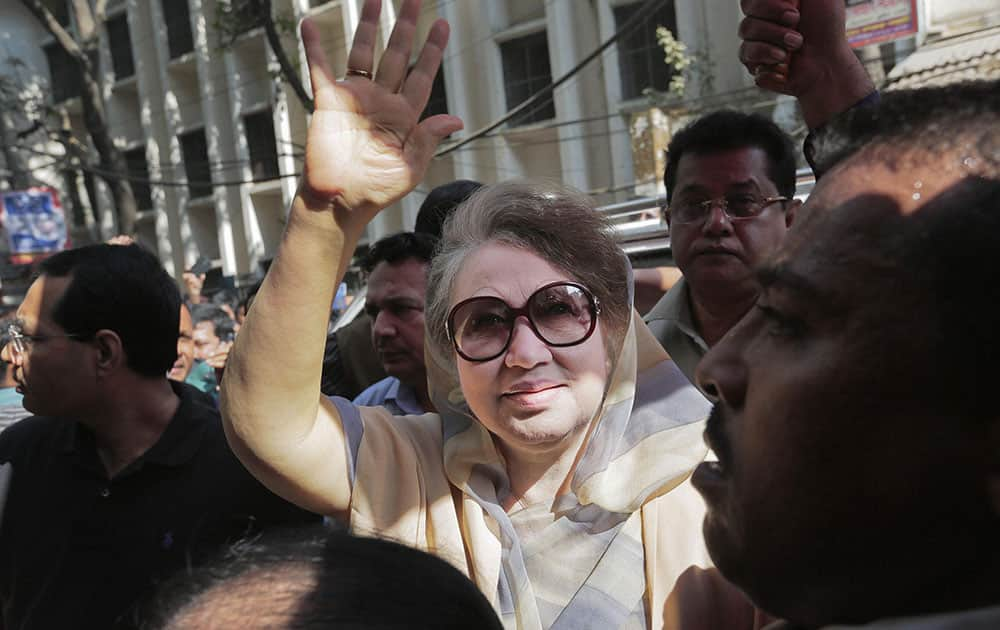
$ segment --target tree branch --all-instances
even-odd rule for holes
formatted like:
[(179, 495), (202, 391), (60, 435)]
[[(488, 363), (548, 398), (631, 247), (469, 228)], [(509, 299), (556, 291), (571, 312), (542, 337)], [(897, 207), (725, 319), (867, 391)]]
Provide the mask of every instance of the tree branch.
[(300, 76), (288, 57), (281, 42), (272, 14), (271, 0), (258, 0), (264, 28), (267, 40), (279, 64), (282, 74), (293, 90), (306, 111), (310, 113), (314, 112), (314, 104), (305, 89)]
[(103, 23), (105, 21), (107, 10), (107, 0), (96, 0), (94, 9), (93, 13), (95, 21), (99, 24)]
[(97, 25), (90, 4), (88, 0), (70, 0), (76, 17), (76, 22), (78, 37), (81, 42), (88, 42), (97, 37)]
[(40, 0), (21, 0), (23, 4), (53, 36), (63, 49), (71, 56), (77, 59), (82, 59), (86, 56), (81, 48), (71, 34), (59, 24), (54, 15), (42, 4)]

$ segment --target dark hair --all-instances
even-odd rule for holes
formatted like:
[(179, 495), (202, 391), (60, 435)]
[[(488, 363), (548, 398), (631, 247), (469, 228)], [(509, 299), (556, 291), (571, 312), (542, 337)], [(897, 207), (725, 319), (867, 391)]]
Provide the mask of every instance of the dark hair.
[(887, 166), (894, 167), (896, 159), (905, 151), (917, 150), (936, 155), (957, 147), (956, 143), (975, 135), (976, 146), (970, 148), (970, 153), (979, 153), (979, 160), (992, 160), (994, 170), (1000, 158), (1000, 131), (996, 126), (1000, 111), (1000, 80), (955, 83), (944, 86), (889, 92), (881, 96), (877, 105), (854, 108), (837, 117), (816, 134), (814, 141), (814, 159), (820, 172), (827, 172), (839, 162), (863, 148), (875, 145), (883, 149), (880, 157)]
[(420, 233), (426, 233), (441, 238), (443, 225), (446, 220), (458, 206), (480, 188), (484, 185), (474, 180), (455, 180), (455, 181), (435, 187), (428, 195), (420, 207), (416, 220), (414, 231)]
[(758, 114), (749, 114), (733, 110), (720, 110), (704, 116), (686, 126), (674, 135), (667, 148), (667, 161), (664, 178), (668, 203), (674, 192), (679, 162), (685, 153), (701, 155), (748, 147), (761, 148), (768, 157), (768, 175), (780, 194), (790, 198), (794, 196), (796, 184), (796, 150), (791, 138), (772, 121)]
[(366, 273), (370, 273), (379, 263), (384, 262), (395, 264), (412, 258), (427, 263), (431, 262), (438, 239), (430, 234), (414, 232), (401, 232), (383, 238), (373, 244), (361, 262), (361, 267)]
[(238, 627), (249, 620), (267, 618), (272, 627), (295, 629), (318, 628), (358, 629), (424, 628), (501, 630), (502, 626), (490, 604), (473, 583), (445, 561), (415, 549), (379, 539), (357, 537), (316, 528), (267, 533), (258, 538), (238, 543), (213, 562), (173, 577), (149, 603), (143, 626), (146, 630), (191, 627)]
[(201, 322), (209, 321), (213, 323), (216, 336), (222, 339), (234, 331), (234, 323), (230, 316), (220, 307), (214, 304), (208, 304), (204, 303), (192, 305), (191, 310), (192, 321), (195, 326)]
[(67, 332), (89, 338), (102, 329), (114, 331), (121, 340), (129, 368), (140, 375), (148, 377), (164, 377), (176, 359), (181, 297), (176, 285), (153, 254), (138, 245), (117, 245), (97, 244), (64, 251), (44, 260), (39, 266), (39, 274), (52, 277), (71, 277), (69, 285), (52, 311), (53, 320)]
[(248, 313), (262, 285), (262, 280), (256, 282), (246, 293), (242, 299), (239, 302), (236, 309), (243, 308), (244, 316)]
[(220, 306), (226, 305), (232, 308), (238, 303), (239, 299), (234, 290), (228, 289), (219, 289), (212, 294), (210, 298), (210, 302), (215, 305)]
[(466, 259), (486, 243), (499, 243), (534, 253), (585, 286), (600, 302), (606, 348), (616, 350), (629, 326), (632, 314), (628, 259), (617, 243), (613, 230), (606, 216), (595, 209), (593, 198), (558, 182), (541, 180), (537, 181), (510, 181), (482, 188), (463, 203), (447, 222), (441, 244), (429, 270), (425, 316), (427, 348), (443, 368), (455, 370), (455, 354), (445, 326), (451, 306), (454, 283)]

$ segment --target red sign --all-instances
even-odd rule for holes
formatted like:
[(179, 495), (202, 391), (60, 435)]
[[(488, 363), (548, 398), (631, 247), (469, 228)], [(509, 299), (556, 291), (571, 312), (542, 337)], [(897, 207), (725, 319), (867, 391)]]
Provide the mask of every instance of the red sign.
[(847, 36), (852, 47), (857, 48), (882, 43), (915, 35), (918, 31), (918, 15), (917, 0), (846, 0)]
[(0, 204), (0, 221), (5, 229), (13, 263), (28, 262), (36, 258), (35, 254), (53, 253), (65, 249), (68, 243), (68, 237), (65, 216), (56, 190), (46, 187), (39, 187), (18, 191), (10, 191), (2, 193), (2, 204)]

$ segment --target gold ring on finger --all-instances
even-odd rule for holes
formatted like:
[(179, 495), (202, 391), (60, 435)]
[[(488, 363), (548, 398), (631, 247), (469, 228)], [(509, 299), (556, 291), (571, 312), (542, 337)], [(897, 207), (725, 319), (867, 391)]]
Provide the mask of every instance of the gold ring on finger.
[(365, 70), (350, 68), (348, 68), (346, 72), (346, 76), (358, 76), (370, 80), (373, 78), (372, 72)]

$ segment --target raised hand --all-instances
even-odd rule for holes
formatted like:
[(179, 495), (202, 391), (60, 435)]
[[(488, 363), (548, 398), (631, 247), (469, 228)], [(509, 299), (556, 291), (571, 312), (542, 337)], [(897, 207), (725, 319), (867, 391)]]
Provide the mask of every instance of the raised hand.
[(741, 8), (745, 16), (740, 25), (739, 34), (741, 39), (740, 60), (754, 77), (757, 85), (768, 90), (796, 96), (803, 107), (807, 124), (814, 128), (822, 124), (835, 114), (845, 110), (875, 89), (847, 41), (845, 27), (845, 4), (843, 0), (741, 0)]
[(433, 25), (415, 66), (408, 72), (420, 0), (404, 0), (398, 19), (376, 72), (373, 67), (381, 4), (379, 0), (366, 0), (348, 59), (348, 76), (339, 82), (334, 79), (322, 47), (317, 27), (308, 20), (302, 22), (301, 32), (308, 62), (316, 107), (307, 134), (305, 170), (300, 190), (313, 210), (331, 206), (357, 215), (358, 220), (366, 221), (377, 211), (395, 202), (413, 189), (422, 178), (441, 139), (462, 128), (461, 120), (451, 115), (437, 115), (420, 122), (419, 117), (428, 100), (434, 77), (440, 66), (449, 31), (447, 23), (440, 19)]

